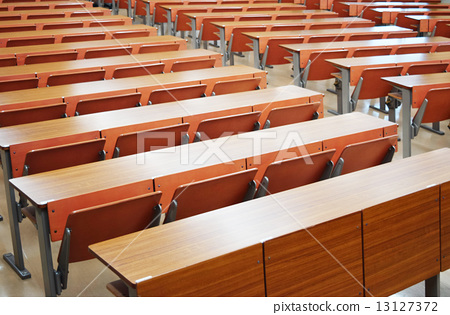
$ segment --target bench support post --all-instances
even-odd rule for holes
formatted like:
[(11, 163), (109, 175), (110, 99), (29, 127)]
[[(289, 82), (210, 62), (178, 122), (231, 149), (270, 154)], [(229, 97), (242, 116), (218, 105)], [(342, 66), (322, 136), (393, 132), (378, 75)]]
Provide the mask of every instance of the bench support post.
[(4, 259), (19, 276), (22, 280), (30, 278), (31, 276), (30, 272), (25, 268), (20, 234), (19, 221), (19, 211), (16, 211), (17, 207), (15, 200), (15, 196), (14, 189), (10, 186), (9, 181), (12, 177), (10, 150), (0, 150), (2, 164), (3, 166), (3, 174), (8, 213), (13, 249), (13, 253), (7, 253), (3, 255)]

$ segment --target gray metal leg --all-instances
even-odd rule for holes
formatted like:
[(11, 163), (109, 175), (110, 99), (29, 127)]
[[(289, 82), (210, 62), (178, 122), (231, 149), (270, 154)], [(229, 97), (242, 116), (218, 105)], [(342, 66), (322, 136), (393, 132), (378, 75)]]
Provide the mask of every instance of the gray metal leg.
[(220, 40), (220, 48), (222, 55), (222, 65), (225, 66), (226, 66), (227, 60), (227, 52), (225, 38), (225, 29), (223, 28), (219, 28)]
[(349, 69), (341, 69), (342, 81), (342, 108), (338, 108), (338, 112), (341, 114), (346, 113), (351, 113), (352, 111), (352, 106), (350, 102), (350, 74)]
[(437, 275), (425, 280), (425, 296), (428, 297), (440, 297), (440, 274), (437, 274)]
[(56, 296), (56, 281), (53, 266), (51, 247), (49, 225), (47, 209), (36, 208), (36, 218), (38, 230), (38, 236), (41, 259), (41, 263), (43, 274), (45, 293), (46, 296)]
[(196, 19), (194, 18), (190, 18), (191, 22), (191, 26), (192, 30), (191, 34), (192, 36), (192, 47), (193, 49), (200, 48), (197, 42), (198, 39), (197, 38), (196, 23)]
[(129, 0), (128, 3), (128, 9), (126, 10), (128, 10), (127, 14), (128, 12), (128, 17), (132, 17), (130, 18), (134, 19), (133, 12), (131, 5), (131, 0)]
[(145, 24), (151, 26), (153, 26), (153, 21), (150, 14), (150, 3), (146, 3), (146, 17)]
[(401, 137), (403, 141), (403, 157), (411, 157), (411, 141), (413, 133), (412, 132), (411, 117), (412, 95), (412, 90), (400, 88), (402, 96), (402, 104), (403, 102), (402, 109), (402, 133)]
[(18, 274), (21, 279), (26, 279), (31, 277), (30, 272), (25, 268), (20, 234), (19, 221), (19, 211), (17, 211), (17, 207), (15, 199), (14, 189), (10, 186), (9, 181), (12, 177), (11, 160), (10, 151), (4, 150), (0, 150), (1, 159), (3, 167), (3, 173), (5, 192), (7, 204), (13, 250), (13, 253), (7, 253), (3, 255), (4, 260), (8, 263), (13, 270)]
[(298, 86), (303, 86), (301, 85), (300, 74), (300, 57), (299, 52), (293, 52), (293, 61), (294, 79), (294, 84)]
[(433, 122), (431, 127), (426, 125), (421, 125), (421, 127), (431, 132), (435, 133), (439, 135), (445, 135), (445, 133), (444, 132), (440, 130), (440, 122)]
[(173, 33), (173, 28), (171, 15), (171, 10), (166, 10), (167, 16), (167, 34), (170, 35), (176, 35), (174, 34)]
[(260, 63), (259, 46), (259, 41), (258, 39), (254, 39), (252, 38), (253, 47), (254, 63), (254, 67), (258, 69), (262, 69), (261, 62)]

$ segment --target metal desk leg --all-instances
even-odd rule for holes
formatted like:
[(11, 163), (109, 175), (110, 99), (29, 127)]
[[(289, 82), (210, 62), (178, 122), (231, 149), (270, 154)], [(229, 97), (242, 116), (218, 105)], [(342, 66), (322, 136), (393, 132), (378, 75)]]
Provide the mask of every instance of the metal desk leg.
[(350, 74), (349, 69), (339, 69), (341, 70), (342, 80), (342, 96), (341, 94), (342, 99), (341, 108), (337, 107), (339, 115), (340, 114), (346, 113), (350, 113), (353, 111), (352, 106), (350, 102)]
[(10, 151), (4, 150), (0, 150), (0, 152), (3, 168), (3, 174), (7, 205), (13, 249), (13, 253), (7, 253), (3, 255), (4, 260), (8, 263), (13, 270), (18, 274), (21, 279), (26, 279), (31, 277), (30, 272), (25, 268), (20, 234), (19, 221), (19, 212), (16, 205), (14, 189), (10, 186), (9, 181), (12, 177), (11, 160)]
[(262, 69), (261, 62), (260, 63), (259, 48), (259, 39), (257, 39), (251, 38), (253, 46), (254, 63), (254, 67), (258, 69)]
[(300, 87), (302, 86), (300, 78), (300, 54), (297, 52), (292, 52), (293, 58), (294, 81), (294, 85), (300, 86)]
[(128, 17), (132, 17), (130, 18), (134, 19), (132, 12), (133, 12), (132, 9), (131, 4), (131, 0), (128, 0), (128, 10), (127, 14), (128, 12)]
[(225, 29), (223, 28), (219, 28), (220, 40), (220, 48), (222, 55), (222, 65), (225, 66), (226, 66), (227, 60), (227, 52), (225, 40)]
[(173, 30), (171, 14), (171, 10), (165, 10), (167, 14), (167, 34), (170, 35), (176, 35), (174, 34), (173, 34)]
[(412, 132), (411, 117), (412, 95), (412, 90), (400, 88), (402, 96), (402, 104), (403, 102), (402, 109), (402, 129), (401, 127), (402, 133), (401, 138), (403, 142), (403, 157), (411, 157), (411, 141), (413, 133)]
[(45, 293), (46, 296), (56, 296), (56, 282), (55, 273), (53, 267), (52, 254), (51, 249), (50, 236), (48, 216), (47, 209), (37, 208), (36, 211), (36, 218), (38, 230), (38, 234), (39, 246), (41, 258), (41, 263), (43, 274)]
[(197, 42), (197, 38), (196, 23), (196, 19), (194, 18), (190, 18), (191, 22), (191, 26), (192, 30), (191, 35), (192, 33), (192, 47), (193, 49), (200, 48), (199, 42), (198, 44)]
[(146, 3), (146, 17), (145, 24), (149, 26), (153, 26), (153, 25), (150, 13), (150, 3)]
[(428, 297), (440, 297), (440, 274), (437, 274), (437, 275), (425, 280), (425, 296)]

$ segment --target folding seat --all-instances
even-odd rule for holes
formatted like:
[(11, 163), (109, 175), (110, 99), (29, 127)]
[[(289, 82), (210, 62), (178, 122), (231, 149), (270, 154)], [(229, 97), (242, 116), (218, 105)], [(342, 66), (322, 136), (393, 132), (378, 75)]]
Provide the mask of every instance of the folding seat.
[(204, 8), (206, 9), (186, 9), (178, 10), (177, 14), (175, 17), (175, 23), (173, 29), (173, 35), (175, 35), (177, 31), (190, 31), (192, 30), (191, 25), (191, 20), (183, 13), (206, 13), (208, 9)]
[(395, 50), (395, 54), (400, 55), (398, 54), (403, 54), (422, 53), (429, 53), (431, 49), (431, 46), (419, 45), (410, 45), (406, 46), (400, 46)]
[(74, 22), (72, 23), (61, 23), (47, 24), (43, 25), (43, 30), (60, 29), (80, 28), (84, 27), (82, 22)]
[(29, 123), (48, 120), (66, 117), (66, 104), (57, 104), (30, 108), (7, 110), (0, 111), (0, 127), (4, 127), (9, 126)]
[(178, 43), (171, 43), (169, 44), (162, 44), (146, 45), (142, 45), (139, 49), (138, 54), (149, 53), (161, 52), (170, 51), (176, 51), (180, 50), (180, 44)]
[(221, 81), (216, 82), (214, 86), (212, 91), (212, 95), (219, 95), (235, 93), (260, 89), (259, 83), (260, 85), (261, 78), (255, 76), (255, 78)]
[(252, 41), (246, 36), (242, 33), (249, 32), (262, 32), (266, 31), (266, 26), (254, 26), (252, 27), (237, 27), (233, 30), (227, 49), (227, 53), (230, 59), (230, 64), (233, 65), (234, 63), (234, 53), (248, 51), (252, 51), (252, 48), (247, 44), (252, 44)]
[(153, 74), (158, 74), (163, 73), (164, 67), (165, 67), (164, 63), (154, 63), (156, 64), (142, 65), (116, 68), (113, 73), (112, 77), (115, 79), (146, 75)]
[(33, 38), (21, 39), (8, 39), (6, 45), (6, 47), (12, 47), (25, 46), (38, 45), (53, 44), (55, 43), (55, 39), (52, 35), (48, 37)]
[(178, 101), (182, 100), (202, 97), (206, 96), (205, 92), (206, 92), (207, 84), (196, 84), (198, 85), (182, 86), (178, 87), (161, 89), (153, 90), (150, 95), (149, 100), (149, 104), (158, 104), (162, 103)]
[(141, 106), (140, 100), (141, 98), (141, 93), (129, 93), (131, 94), (109, 96), (100, 98), (80, 100), (76, 106), (76, 110), (75, 115), (82, 115), (108, 111), (129, 108), (137, 107)]
[(172, 72), (188, 71), (189, 70), (204, 69), (213, 68), (217, 60), (213, 59), (199, 59), (197, 60), (179, 61), (175, 61), (172, 66), (171, 71)]
[(107, 57), (120, 56), (131, 55), (132, 51), (132, 47), (112, 47), (114, 48), (110, 48), (88, 49), (84, 55), (84, 59), (101, 58)]
[(41, 19), (58, 18), (65, 18), (65, 14), (64, 12), (60, 13), (48, 11), (50, 12), (46, 14), (31, 14), (27, 15), (27, 19), (29, 20), (36, 19)]
[(0, 33), (5, 33), (27, 31), (35, 31), (36, 29), (36, 25), (24, 25), (26, 26), (21, 26), (7, 27), (9, 26), (0, 27)]
[(134, 38), (139, 37), (146, 37), (150, 36), (150, 31), (146, 30), (142, 30), (142, 31), (137, 30), (135, 31), (125, 31), (115, 32), (112, 36), (113, 39)]
[(24, 63), (25, 65), (34, 64), (45, 63), (54, 62), (65, 61), (76, 60), (78, 57), (78, 52), (74, 51), (70, 52), (59, 52), (53, 53), (39, 54), (27, 55), (25, 58)]
[(61, 43), (77, 42), (90, 41), (101, 40), (105, 40), (107, 34), (103, 33), (95, 33), (94, 34), (90, 34), (70, 35), (64, 35), (61, 40)]
[(112, 26), (118, 26), (125, 25), (125, 21), (123, 20), (99, 20), (95, 21), (92, 21), (89, 25), (89, 27), (95, 27)]
[(340, 35), (319, 35), (315, 36), (310, 36), (308, 40), (304, 42), (310, 43), (327, 42), (331, 42), (344, 41), (345, 37), (346, 36)]
[(332, 73), (336, 71), (336, 69), (333, 65), (325, 61), (328, 59), (345, 58), (348, 54), (348, 50), (325, 50), (311, 53), (307, 65), (300, 75), (300, 82), (302, 87), (306, 87), (307, 81), (310, 80), (323, 80), (333, 78)]
[(0, 92), (14, 91), (19, 90), (30, 89), (37, 88), (38, 86), (39, 79), (37, 78), (33, 78), (29, 79), (20, 79), (8, 80), (0, 81)]
[(307, 121), (319, 118), (319, 114), (317, 111), (320, 105), (320, 102), (314, 102), (316, 103), (311, 103), (295, 105), (288, 106), (275, 108), (270, 111), (268, 115), (267, 119), (263, 127), (265, 129), (270, 127), (270, 128)]
[(340, 23), (328, 23), (326, 24), (312, 24), (309, 26), (309, 30), (327, 29), (338, 29), (342, 27), (342, 24)]
[(47, 82), (47, 86), (54, 86), (70, 84), (85, 82), (104, 80), (105, 74), (105, 70), (96, 70), (92, 71), (75, 72), (60, 74), (53, 74), (48, 77)]
[(407, 71), (408, 76), (409, 75), (417, 75), (422, 74), (435, 73), (446, 72), (446, 70), (449, 66), (449, 63), (433, 63), (431, 64), (414, 64), (410, 65)]
[(377, 56), (390, 55), (392, 51), (392, 48), (390, 47), (385, 47), (381, 48), (362, 48), (356, 49), (351, 57), (360, 57)]
[(387, 35), (388, 40), (390, 38), (406, 38), (417, 37), (417, 32), (392, 32)]
[(442, 44), (438, 45), (438, 47), (436, 47), (435, 52), (439, 52), (450, 51), (450, 44)]
[(0, 67), (15, 66), (17, 65), (17, 61), (16, 57), (1, 57), (0, 60)]
[(299, 37), (290, 37), (288, 38), (273, 38), (268, 40), (267, 45), (262, 58), (262, 69), (265, 69), (265, 65), (274, 65), (285, 64), (290, 63), (290, 59), (293, 55), (285, 49), (279, 46), (285, 44), (299, 44), (303, 42), (303, 38)]
[(376, 34), (354, 34), (350, 35), (349, 40), (349, 41), (366, 40), (382, 39), (383, 35), (384, 34), (378, 33), (374, 33)]
[(304, 25), (274, 25), (270, 27), (270, 31), (298, 31), (303, 30), (307, 27)]

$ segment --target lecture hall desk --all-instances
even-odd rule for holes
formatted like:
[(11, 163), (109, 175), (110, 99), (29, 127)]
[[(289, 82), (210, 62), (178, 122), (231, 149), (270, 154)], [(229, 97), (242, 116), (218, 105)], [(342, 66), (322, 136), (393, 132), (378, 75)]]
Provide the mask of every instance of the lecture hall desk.
[(450, 15), (444, 15), (440, 16), (432, 15), (410, 15), (405, 17), (410, 20), (413, 24), (410, 25), (414, 25), (418, 26), (417, 30), (422, 33), (433, 32), (436, 26), (436, 23), (440, 21), (448, 21), (450, 24)]
[(85, 72), (99, 70), (105, 70), (105, 80), (112, 79), (115, 68), (163, 63), (165, 64), (164, 73), (170, 73), (172, 66), (175, 61), (183, 61), (211, 59), (215, 59), (215, 67), (221, 67), (221, 55), (218, 53), (201, 49), (195, 50), (183, 50), (120, 56), (67, 61), (43, 63), (41, 64), (31, 64), (24, 67), (20, 66), (0, 67), (0, 81), (7, 80), (33, 78), (39, 78), (38, 87), (42, 88), (47, 86), (47, 81), (50, 75), (57, 74), (80, 72)]
[[(319, 2), (319, 8), (322, 10), (328, 10), (335, 9), (337, 4), (341, 2), (337, 0), (335, 4), (334, 0), (318, 0)], [(439, 3), (442, 1), (440, 0), (428, 0), (425, 2), (429, 3)], [(397, 2), (399, 1), (393, 0), (394, 1), (388, 0), (384, 0), (386, 1), (376, 1), (379, 2)], [(423, 0), (413, 0), (415, 1), (408, 0), (408, 2), (424, 2)], [(365, 0), (358, 0), (356, 1), (345, 1), (348, 2), (362, 2)]]
[(276, 11), (281, 10), (303, 10), (306, 8), (305, 6), (293, 3), (259, 3), (255, 4), (243, 4), (235, 5), (231, 4), (217, 5), (213, 4), (203, 5), (177, 5), (163, 4), (159, 6), (166, 11), (167, 15), (168, 25), (168, 34), (172, 34), (174, 25), (178, 10), (188, 9), (191, 10), (198, 9), (202, 12), (205, 8), (209, 12), (211, 12), (213, 8), (225, 8), (229, 7), (236, 8), (241, 8), (242, 12), (246, 12), (250, 8), (258, 8), (260, 9), (271, 8)]
[(442, 15), (450, 15), (450, 9), (436, 9), (414, 8), (407, 9), (393, 8), (379, 8), (375, 9), (372, 9), (364, 11), (363, 17), (370, 18), (369, 14), (370, 15), (376, 15), (377, 17), (381, 17), (381, 24), (395, 24), (396, 19), (398, 14), (402, 13), (403, 14), (414, 14), (429, 15), (430, 13)]
[[(46, 295), (55, 296), (53, 267), (50, 246), (50, 234), (58, 233), (65, 224), (65, 218), (71, 211), (90, 205), (107, 202), (107, 198), (121, 198), (147, 193), (155, 187), (167, 193), (183, 182), (188, 183), (194, 179), (216, 176), (244, 169), (248, 163), (257, 162), (260, 155), (276, 155), (281, 148), (286, 148), (286, 139), (294, 133), (301, 135), (302, 143), (289, 141), (287, 148), (305, 148), (310, 152), (315, 152), (336, 147), (338, 152), (347, 144), (396, 134), (396, 124), (358, 113), (350, 114), (257, 131), (221, 139), (221, 149), (226, 156), (208, 155), (212, 140), (203, 141), (173, 148), (165, 149), (58, 170), (9, 180), (11, 185), (18, 191), (24, 194), (37, 208), (36, 212), (45, 290)], [(261, 139), (261, 151), (256, 154), (253, 147), (254, 139)], [(184, 150), (190, 161), (185, 161), (179, 150)], [(274, 130), (278, 136), (266, 138), (265, 134), (273, 134)]]
[(440, 234), (440, 226), (448, 228), (448, 222), (440, 220), (440, 215), (448, 215), (449, 201), (441, 200), (440, 192), (449, 193), (450, 163), (450, 149), (445, 148), (271, 195), (96, 244), (89, 246), (90, 251), (128, 286), (130, 296), (369, 296), (388, 296), (426, 279), (426, 296), (438, 296), (441, 262), (449, 251), (440, 249), (441, 239), (448, 247), (448, 235)]
[(450, 43), (450, 39), (445, 37), (414, 37), (410, 38), (403, 38), (381, 39), (361, 41), (350, 41), (326, 43), (285, 44), (280, 46), (292, 53), (293, 57), (294, 73), (294, 82), (296, 85), (300, 85), (300, 72), (306, 67), (311, 54), (316, 51), (335, 50), (345, 49), (349, 51), (348, 57), (351, 57), (356, 49), (365, 48), (374, 48), (391, 47), (395, 48), (400, 46), (417, 45), (428, 45), (432, 46), (431, 51), (434, 52), (437, 46), (441, 44), (446, 44)]
[(64, 17), (73, 17), (77, 16), (81, 14), (85, 15), (87, 13), (93, 16), (111, 16), (111, 10), (106, 8), (90, 7), (85, 7), (83, 8), (71, 8), (47, 10), (29, 10), (7, 11), (0, 11), (0, 20), (5, 19), (11, 18), (11, 16), (15, 17), (16, 19), (20, 19), (24, 20), (29, 19), (29, 16), (46, 15), (49, 19), (51, 15), (56, 15), (58, 18), (60, 14), (64, 14)]
[[(259, 64), (259, 58), (260, 54), (264, 54), (268, 40), (272, 38), (278, 38), (295, 37), (297, 36), (304, 39), (304, 43), (307, 43), (310, 37), (313, 36), (344, 35), (344, 42), (348, 40), (351, 35), (356, 34), (365, 34), (382, 33), (385, 39), (390, 33), (399, 32), (412, 32), (412, 30), (395, 26), (373, 26), (375, 27), (359, 28), (333, 29), (310, 30), (292, 31), (260, 32), (247, 32), (243, 33), (251, 39), (253, 44), (254, 61), (255, 65)], [(327, 45), (333, 45), (336, 43), (323, 43)], [(222, 48), (225, 43), (221, 43)], [(346, 43), (338, 42), (345, 45)]]
[(409, 124), (405, 124), (404, 122), (411, 122), (411, 108), (419, 108), (421, 105), (426, 95), (429, 90), (435, 88), (450, 87), (450, 73), (436, 73), (432, 74), (416, 75), (382, 78), (401, 91), (402, 99), (402, 130), (403, 156), (406, 157), (411, 156), (411, 139), (413, 138), (412, 129)]
[[(432, 8), (434, 5), (427, 2), (339, 2), (335, 4), (336, 10), (340, 6), (344, 7), (348, 12), (348, 16), (360, 16), (364, 11), (368, 9), (379, 8), (397, 8), (401, 6), (401, 8)], [(446, 5), (444, 2), (438, 5)], [(450, 9), (450, 4), (448, 6)]]
[[(194, 13), (184, 13), (191, 21), (191, 30), (200, 30), (202, 26), (204, 18), (227, 18), (234, 17), (235, 21), (237, 21), (242, 17), (250, 17), (254, 16), (256, 17), (267, 16), (267, 20), (277, 20), (278, 17), (285, 16), (290, 16), (298, 14), (301, 15), (306, 15), (306, 19), (312, 19), (317, 14), (330, 16), (330, 18), (338, 16), (335, 12), (318, 10), (305, 10), (299, 11), (284, 10), (280, 11), (262, 11), (240, 12), (214, 12), (206, 13), (202, 12)], [(198, 44), (192, 48), (200, 48), (200, 43), (196, 32), (192, 32), (193, 42)]]
[[(239, 93), (215, 96), (213, 104), (209, 98), (201, 98), (151, 106), (99, 113), (64, 119), (0, 128), (0, 139), (1, 157), (5, 175), (4, 184), (8, 206), (10, 210), (16, 205), (14, 192), (8, 184), (10, 178), (23, 175), (18, 170), (23, 169), (26, 153), (34, 149), (92, 139), (99, 137), (106, 138), (105, 148), (107, 160), (112, 158), (116, 140), (120, 134), (145, 130), (162, 127), (184, 122), (190, 124), (189, 134), (193, 140), (193, 134), (201, 120), (252, 111), (261, 111), (260, 123), (264, 124), (270, 110), (279, 107), (302, 104), (319, 103), (318, 111), (319, 117), (323, 117), (323, 94), (291, 85), (270, 89), (264, 89)], [(24, 265), (18, 224), (18, 220), (12, 220), (10, 225), (12, 234), (14, 255), (6, 254), (17, 272), (22, 275), (29, 274)], [(15, 211), (10, 211), (10, 218), (14, 218)]]
[(16, 7), (39, 7), (46, 6), (45, 10), (46, 9), (50, 10), (57, 9), (62, 6), (66, 7), (79, 8), (84, 8), (84, 7), (88, 8), (93, 7), (93, 2), (77, 0), (77, 1), (52, 1), (30, 2), (18, 2), (4, 3), (0, 3), (0, 10), (3, 8), (7, 8), (8, 11), (12, 11), (17, 10)]
[(9, 29), (22, 26), (35, 26), (36, 31), (43, 30), (43, 26), (49, 26), (55, 24), (61, 25), (63, 24), (78, 23), (82, 23), (81, 27), (89, 27), (94, 22), (104, 22), (106, 26), (108, 21), (114, 21), (119, 23), (122, 22), (122, 25), (131, 25), (132, 23), (131, 18), (119, 15), (115, 15), (113, 16), (101, 16), (66, 18), (51, 18), (26, 20), (22, 20), (0, 21), (0, 32), (6, 32), (10, 31)]
[(91, 41), (41, 45), (12, 47), (0, 48), (0, 58), (12, 57), (16, 56), (18, 66), (19, 65), (24, 65), (26, 56), (32, 55), (61, 52), (66, 52), (77, 51), (78, 53), (77, 59), (83, 59), (87, 50), (104, 48), (127, 47), (132, 47), (132, 54), (138, 54), (139, 48), (144, 45), (178, 43), (180, 46), (180, 50), (186, 50), (186, 40), (177, 37), (165, 35), (166, 36), (157, 36), (141, 37), (117, 39)]
[(149, 31), (149, 36), (157, 36), (157, 29), (146, 25), (138, 24), (136, 25), (109, 26), (97, 27), (82, 28), (64, 29), (46, 30), (36, 31), (30, 31), (7, 33), (0, 33), (0, 47), (6, 47), (7, 43), (9, 39), (29, 39), (45, 37), (50, 37), (50, 36), (55, 38), (55, 44), (60, 43), (64, 35), (79, 35), (105, 33), (106, 35), (106, 39), (113, 39), (114, 34), (119, 32), (136, 31)]
[[(339, 70), (342, 78), (342, 93), (338, 93), (338, 104), (342, 104), (342, 108), (337, 107), (339, 114), (351, 112), (352, 110), (350, 102), (350, 86), (356, 86), (360, 78), (363, 71), (368, 68), (403, 66), (403, 69), (401, 75), (405, 75), (410, 65), (417, 64), (450, 63), (450, 52), (436, 52), (423, 54), (419, 53), (415, 54), (391, 55), (353, 58), (346, 58), (332, 59), (326, 60), (329, 62)], [(392, 122), (395, 122), (395, 111), (390, 111), (389, 117)]]
[(207, 84), (205, 95), (210, 96), (214, 85), (217, 81), (223, 81), (257, 77), (261, 78), (260, 87), (265, 89), (266, 85), (266, 72), (246, 66), (241, 65), (232, 67), (222, 67), (178, 72), (134, 77), (111, 80), (88, 82), (41, 88), (6, 92), (0, 93), (0, 110), (26, 108), (42, 105), (59, 104), (63, 102), (67, 104), (66, 113), (70, 116), (75, 115), (75, 108), (78, 100), (140, 92), (142, 94), (140, 104), (147, 105), (151, 91), (158, 89), (192, 85), (201, 84)]

